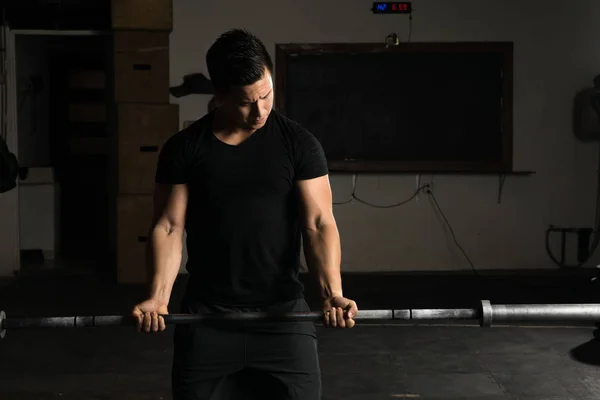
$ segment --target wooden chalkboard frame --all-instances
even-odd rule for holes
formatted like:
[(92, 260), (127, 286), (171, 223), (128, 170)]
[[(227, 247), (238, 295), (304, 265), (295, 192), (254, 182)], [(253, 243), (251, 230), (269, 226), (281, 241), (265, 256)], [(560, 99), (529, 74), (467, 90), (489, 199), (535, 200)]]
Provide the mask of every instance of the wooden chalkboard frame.
[(286, 78), (286, 59), (292, 56), (331, 53), (379, 53), (402, 52), (490, 52), (503, 54), (503, 95), (501, 123), (502, 127), (502, 155), (500, 160), (485, 162), (452, 162), (431, 160), (418, 162), (408, 161), (329, 161), (329, 167), (332, 172), (460, 172), (511, 173), (513, 168), (513, 52), (514, 46), (513, 42), (409, 42), (394, 46), (388, 46), (384, 43), (294, 43), (276, 44), (275, 73), (275, 105), (277, 109), (285, 114), (286, 110), (285, 98)]

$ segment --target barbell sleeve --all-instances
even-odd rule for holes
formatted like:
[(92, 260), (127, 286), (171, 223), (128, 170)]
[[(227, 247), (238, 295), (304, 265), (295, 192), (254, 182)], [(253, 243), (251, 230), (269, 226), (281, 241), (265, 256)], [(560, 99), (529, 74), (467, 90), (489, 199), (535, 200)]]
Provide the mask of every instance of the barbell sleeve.
[(517, 305), (492, 305), (491, 310), (490, 322), (596, 322), (600, 321), (600, 304), (519, 304)]

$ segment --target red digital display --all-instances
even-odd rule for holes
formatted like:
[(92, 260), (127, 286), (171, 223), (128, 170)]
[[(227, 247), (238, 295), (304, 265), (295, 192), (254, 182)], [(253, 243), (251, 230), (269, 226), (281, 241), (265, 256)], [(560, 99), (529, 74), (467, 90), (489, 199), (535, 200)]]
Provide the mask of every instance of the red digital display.
[(412, 12), (412, 2), (374, 2), (372, 9), (373, 13), (378, 14), (408, 14)]

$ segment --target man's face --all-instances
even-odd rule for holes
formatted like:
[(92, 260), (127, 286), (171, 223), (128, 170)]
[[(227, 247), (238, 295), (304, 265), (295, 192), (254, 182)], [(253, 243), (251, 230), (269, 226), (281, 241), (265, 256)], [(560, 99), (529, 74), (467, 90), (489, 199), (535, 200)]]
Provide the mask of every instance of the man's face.
[(274, 96), (272, 79), (271, 75), (266, 68), (263, 77), (252, 85), (231, 88), (226, 94), (221, 95), (219, 103), (233, 123), (241, 129), (250, 130), (256, 130), (261, 128), (265, 123), (272, 109)]

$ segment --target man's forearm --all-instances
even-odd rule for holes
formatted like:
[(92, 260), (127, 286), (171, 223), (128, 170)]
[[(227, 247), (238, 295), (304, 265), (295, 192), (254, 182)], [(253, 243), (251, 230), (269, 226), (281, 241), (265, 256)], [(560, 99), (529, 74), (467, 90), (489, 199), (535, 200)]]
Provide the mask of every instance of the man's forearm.
[(308, 269), (317, 276), (323, 298), (330, 298), (334, 296), (343, 296), (342, 284), (340, 268), (341, 260), (341, 247), (339, 233), (335, 223), (321, 225), (315, 229), (308, 229), (304, 231), (304, 251)]
[(149, 271), (150, 297), (168, 305), (170, 298), (173, 286), (181, 265), (183, 245), (182, 241), (183, 233), (178, 230), (168, 230), (161, 226), (157, 226), (152, 229), (148, 243), (147, 250), (147, 263)]

